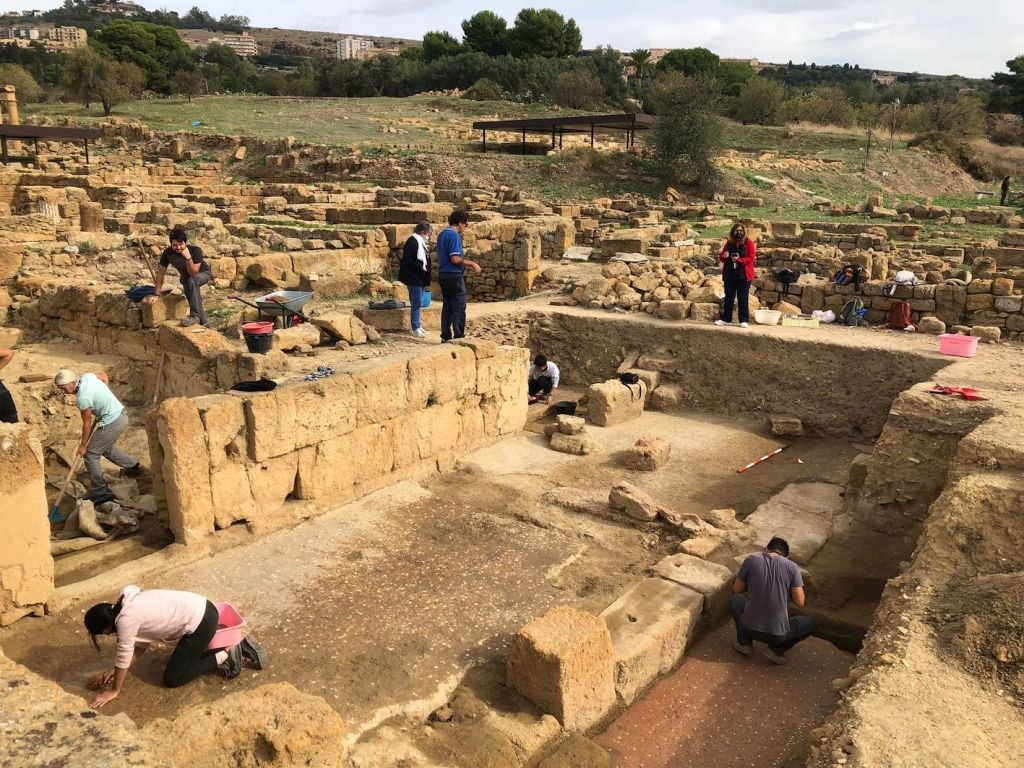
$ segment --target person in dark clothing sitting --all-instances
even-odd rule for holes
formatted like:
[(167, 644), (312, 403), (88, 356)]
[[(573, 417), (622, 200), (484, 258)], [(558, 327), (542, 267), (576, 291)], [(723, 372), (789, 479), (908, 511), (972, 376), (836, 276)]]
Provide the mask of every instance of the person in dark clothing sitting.
[(179, 273), (184, 294), (189, 304), (189, 315), (181, 320), (181, 326), (207, 325), (208, 319), (202, 303), (200, 288), (212, 279), (212, 273), (201, 248), (187, 243), (187, 233), (181, 228), (175, 228), (169, 235), (169, 247), (163, 251), (155, 276), (154, 295), (147, 297), (144, 301), (149, 304), (155, 303), (160, 295), (166, 273), (169, 266), (173, 266)]
[[(12, 395), (0, 380), (0, 423), (17, 423), (19, 419), (17, 411)], [(10, 349), (0, 349), (0, 370), (9, 364), (13, 358), (14, 352)]]
[(528, 372), (528, 402), (533, 403), (541, 400), (546, 403), (550, 403), (553, 391), (558, 387), (560, 376), (560, 371), (554, 363), (548, 361), (544, 355), (537, 355), (534, 359), (533, 363)]

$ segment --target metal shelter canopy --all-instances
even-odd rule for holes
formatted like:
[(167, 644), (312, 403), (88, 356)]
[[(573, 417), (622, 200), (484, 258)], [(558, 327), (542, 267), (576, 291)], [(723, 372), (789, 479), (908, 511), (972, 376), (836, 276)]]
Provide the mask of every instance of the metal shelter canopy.
[(522, 136), (522, 148), (525, 155), (527, 133), (550, 134), (553, 149), (558, 138), (557, 146), (561, 147), (563, 135), (567, 133), (590, 133), (592, 148), (596, 130), (620, 130), (626, 133), (626, 147), (634, 146), (636, 130), (649, 130), (657, 120), (654, 116), (638, 113), (564, 117), (477, 121), (473, 123), (473, 129), (482, 131), (483, 152), (487, 150), (487, 131), (521, 132)]
[(12, 124), (0, 124), (0, 158), (5, 165), (9, 162), (8, 149), (8, 140), (33, 140), (36, 153), (38, 157), (38, 143), (39, 139), (57, 141), (84, 141), (86, 163), (89, 163), (89, 140), (102, 138), (102, 130), (87, 128), (59, 127)]

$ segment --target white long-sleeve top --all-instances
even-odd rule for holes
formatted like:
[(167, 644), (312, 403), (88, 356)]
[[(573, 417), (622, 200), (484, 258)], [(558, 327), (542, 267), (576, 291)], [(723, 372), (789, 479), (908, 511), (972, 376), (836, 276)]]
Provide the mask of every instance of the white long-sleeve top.
[(552, 388), (558, 387), (560, 378), (560, 371), (556, 364), (548, 360), (545, 368), (541, 369), (534, 365), (531, 365), (528, 372), (528, 379), (534, 380), (543, 376), (550, 376), (552, 380)]
[(147, 643), (157, 642), (176, 643), (183, 635), (195, 632), (205, 615), (207, 600), (204, 596), (189, 592), (170, 590), (149, 590), (142, 592), (138, 586), (128, 585), (122, 591), (122, 607), (115, 621), (117, 640), (115, 667), (125, 669), (130, 666), (136, 643)]

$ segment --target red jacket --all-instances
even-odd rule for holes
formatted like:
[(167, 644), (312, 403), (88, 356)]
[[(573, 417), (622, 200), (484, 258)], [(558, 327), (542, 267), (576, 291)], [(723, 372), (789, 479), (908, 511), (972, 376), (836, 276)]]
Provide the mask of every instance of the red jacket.
[[(755, 275), (754, 265), (756, 258), (756, 246), (753, 240), (748, 238), (745, 240), (746, 250), (746, 255), (738, 259), (738, 263), (742, 264), (744, 268), (745, 280), (749, 282), (753, 282)], [(723, 278), (725, 277), (730, 259), (728, 255), (729, 240), (727, 240), (722, 249), (719, 256), (719, 260), (722, 265)]]

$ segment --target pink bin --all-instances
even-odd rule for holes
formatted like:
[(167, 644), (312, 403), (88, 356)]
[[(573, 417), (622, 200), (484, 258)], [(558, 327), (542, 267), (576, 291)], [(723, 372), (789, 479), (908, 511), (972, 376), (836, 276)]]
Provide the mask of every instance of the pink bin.
[(979, 337), (945, 333), (940, 335), (940, 340), (939, 353), (970, 358), (976, 354), (979, 341)]
[(243, 638), (243, 630), (248, 626), (244, 619), (230, 603), (215, 603), (218, 613), (218, 628), (212, 639), (208, 645), (207, 650), (228, 648), (240, 643)]

